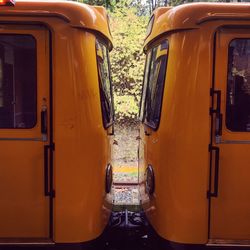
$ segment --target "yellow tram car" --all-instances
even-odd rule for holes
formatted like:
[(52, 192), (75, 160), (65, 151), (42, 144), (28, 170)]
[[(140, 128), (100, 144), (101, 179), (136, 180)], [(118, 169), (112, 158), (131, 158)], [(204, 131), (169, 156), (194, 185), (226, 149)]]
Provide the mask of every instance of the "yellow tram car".
[(250, 171), (249, 167), (250, 155), (250, 13), (250, 4), (194, 3), (172, 8), (159, 8), (153, 13), (148, 28), (148, 34), (145, 41), (144, 51), (147, 55), (140, 115), (141, 122), (140, 129), (139, 168), (140, 191), (142, 204), (150, 223), (162, 240), (157, 249), (162, 249), (166, 246), (180, 249), (193, 249), (211, 246), (242, 247), (250, 247)]
[(112, 48), (111, 35), (109, 30), (107, 14), (104, 8), (64, 1), (24, 1), (0, 0), (0, 166), (0, 247), (7, 244), (27, 244), (86, 243), (91, 242), (102, 234), (110, 215), (111, 197), (110, 190), (112, 177), (110, 137), (113, 133), (113, 104), (109, 62), (109, 52)]

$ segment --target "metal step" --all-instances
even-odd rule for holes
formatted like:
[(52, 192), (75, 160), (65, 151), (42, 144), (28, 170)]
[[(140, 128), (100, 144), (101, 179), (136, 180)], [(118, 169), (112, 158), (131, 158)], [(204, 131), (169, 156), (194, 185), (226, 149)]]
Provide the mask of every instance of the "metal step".
[(45, 238), (0, 238), (0, 246), (5, 245), (17, 246), (22, 245), (26, 245), (33, 246), (31, 245), (37, 246), (54, 245), (56, 244), (52, 240)]
[(206, 245), (211, 247), (231, 247), (229, 248), (235, 247), (250, 248), (250, 240), (231, 240), (215, 239), (210, 239)]

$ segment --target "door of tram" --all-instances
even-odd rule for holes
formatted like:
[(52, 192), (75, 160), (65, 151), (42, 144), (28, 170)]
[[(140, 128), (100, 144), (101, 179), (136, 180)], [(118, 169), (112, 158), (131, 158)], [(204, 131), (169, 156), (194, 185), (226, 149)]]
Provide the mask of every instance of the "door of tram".
[(50, 200), (46, 185), (49, 185), (49, 164), (50, 152), (47, 152), (49, 141), (49, 129), (50, 125), (49, 114), (50, 100), (49, 95), (49, 52), (48, 33), (46, 29), (38, 26), (33, 26), (1, 25), (0, 34), (0, 239), (13, 238), (17, 239), (24, 238), (48, 238), (50, 235), (49, 229), (50, 207)]
[(210, 204), (210, 239), (218, 239), (231, 241), (231, 243), (241, 243), (250, 238), (250, 143), (250, 35), (249, 30), (239, 29), (228, 29), (224, 28), (219, 30), (216, 35), (215, 84), (212, 93), (214, 99), (213, 116), (213, 133), (212, 140), (211, 179)]

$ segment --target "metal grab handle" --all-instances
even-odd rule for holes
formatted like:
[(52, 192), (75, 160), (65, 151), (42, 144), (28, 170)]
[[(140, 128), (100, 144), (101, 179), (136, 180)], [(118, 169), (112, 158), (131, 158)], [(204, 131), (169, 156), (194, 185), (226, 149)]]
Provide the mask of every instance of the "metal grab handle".
[(45, 107), (41, 112), (41, 133), (43, 134), (47, 134), (47, 110)]
[(46, 196), (50, 196), (51, 194), (49, 186), (49, 162), (48, 164), (49, 157), (49, 153), (50, 145), (45, 145), (44, 148), (44, 195)]
[(214, 188), (213, 192), (209, 191), (209, 196), (212, 197), (218, 197), (218, 192), (219, 176), (219, 161), (220, 151), (219, 147), (212, 146), (210, 149), (211, 153), (213, 151), (215, 151), (215, 165), (214, 182)]
[(221, 91), (219, 90), (214, 90), (213, 93), (217, 95), (217, 100), (216, 113), (220, 113), (221, 99)]
[(223, 117), (221, 113), (217, 113), (219, 114), (216, 114), (216, 120), (215, 135), (217, 136), (221, 136), (222, 134), (222, 117)]
[(215, 92), (214, 90), (214, 94), (218, 95), (217, 96), (217, 105), (215, 113), (216, 111), (216, 128), (215, 135), (217, 136), (221, 136), (222, 134), (222, 122), (221, 105), (221, 92), (220, 90), (216, 90)]
[(222, 134), (222, 122), (221, 105), (221, 91), (219, 90), (215, 90), (211, 89), (211, 95), (216, 95), (217, 102), (216, 105), (216, 109), (212, 109), (211, 111), (216, 114), (216, 121), (215, 132), (215, 136), (221, 136)]

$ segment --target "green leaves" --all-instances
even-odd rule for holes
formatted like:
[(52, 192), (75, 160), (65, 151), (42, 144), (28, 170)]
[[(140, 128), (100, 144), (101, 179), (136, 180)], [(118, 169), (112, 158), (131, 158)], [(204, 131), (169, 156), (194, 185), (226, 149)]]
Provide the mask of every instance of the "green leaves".
[[(116, 120), (123, 122), (127, 120), (133, 121), (137, 118), (139, 111), (139, 105), (142, 86), (145, 56), (143, 53), (143, 43), (145, 38), (147, 26), (150, 14), (155, 8), (163, 6), (174, 6), (185, 3), (195, 1), (193, 0), (123, 0), (76, 0), (76, 1), (93, 5), (102, 5), (108, 9), (111, 20), (111, 31), (113, 38), (114, 48), (110, 55), (111, 61), (112, 80), (114, 88), (114, 99), (116, 114)], [(228, 0), (205, 0), (203, 1), (219, 2), (230, 1)]]
[(111, 59), (112, 78), (114, 89), (114, 98), (116, 113), (116, 120), (121, 121), (126, 119), (130, 120), (137, 119), (139, 109), (139, 105), (143, 76), (145, 55), (143, 53), (143, 43), (145, 36), (149, 16), (137, 15), (137, 7), (132, 5), (132, 1), (121, 0), (110, 14), (111, 18), (111, 30), (113, 38), (114, 48), (110, 55)]
[(88, 4), (91, 5), (93, 5), (104, 6), (104, 7), (112, 9), (114, 4), (118, 1), (112, 0), (72, 0), (75, 1)]

